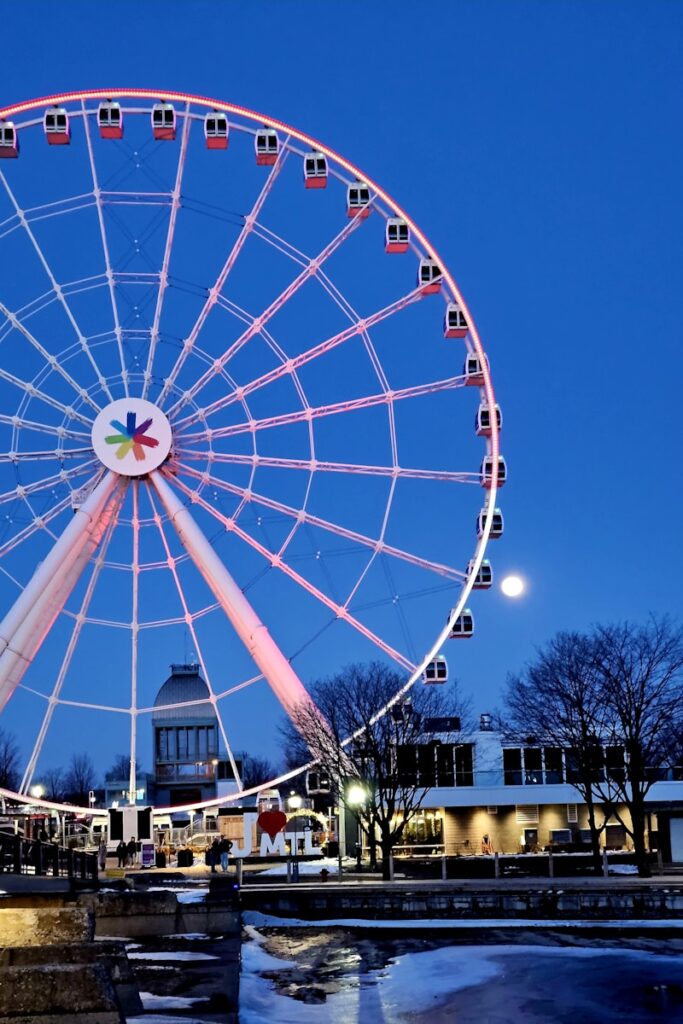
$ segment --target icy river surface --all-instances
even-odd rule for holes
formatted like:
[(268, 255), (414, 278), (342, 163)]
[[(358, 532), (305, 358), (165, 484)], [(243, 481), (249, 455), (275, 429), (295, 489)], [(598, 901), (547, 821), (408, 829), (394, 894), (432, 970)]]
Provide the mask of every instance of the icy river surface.
[(334, 926), (274, 927), (260, 915), (247, 915), (240, 987), (240, 1023), (248, 1024), (480, 1024), (683, 1024), (683, 929), (665, 938), (648, 934), (646, 926), (639, 938), (622, 938), (617, 927), (606, 937), (597, 938), (559, 928), (521, 929), (513, 942), (497, 935), (496, 922), (482, 923), (468, 936), (448, 934), (447, 930), (421, 921), (391, 932), (336, 921)]

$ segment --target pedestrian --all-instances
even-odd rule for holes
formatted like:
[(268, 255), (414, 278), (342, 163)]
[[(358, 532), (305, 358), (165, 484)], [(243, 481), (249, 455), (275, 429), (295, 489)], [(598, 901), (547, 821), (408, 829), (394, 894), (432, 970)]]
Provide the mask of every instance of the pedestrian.
[(134, 866), (136, 862), (137, 848), (135, 837), (133, 836), (128, 843), (126, 848), (127, 854), (127, 866)]
[(103, 837), (100, 840), (98, 851), (98, 862), (99, 870), (103, 872), (106, 868), (107, 854), (107, 844)]
[(121, 837), (121, 839), (116, 847), (117, 863), (118, 868), (124, 868), (126, 865), (127, 851), (127, 847), (125, 843)]
[(227, 872), (228, 868), (229, 854), (232, 848), (232, 842), (225, 836), (219, 841), (218, 850), (220, 857), (220, 861), (223, 872)]
[(209, 859), (211, 867), (211, 873), (216, 873), (216, 866), (220, 859), (219, 841), (216, 837), (212, 842), (209, 854)]

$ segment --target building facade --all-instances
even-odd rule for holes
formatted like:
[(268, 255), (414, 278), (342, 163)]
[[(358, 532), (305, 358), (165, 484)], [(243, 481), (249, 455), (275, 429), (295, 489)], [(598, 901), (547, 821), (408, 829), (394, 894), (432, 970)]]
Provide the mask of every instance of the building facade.
[[(459, 738), (459, 743), (428, 743), (402, 762), (410, 777), (430, 787), (420, 812), (408, 825), (404, 839), (404, 850), (415, 853), (444, 852), (450, 855), (472, 855), (490, 850), (506, 854), (547, 850), (589, 850), (590, 838), (586, 805), (571, 780), (577, 776), (572, 752), (533, 741), (515, 742), (491, 727), (489, 716), (483, 715), (479, 731)], [(666, 861), (683, 862), (683, 770), (672, 769), (651, 787), (646, 798), (649, 848), (662, 850)], [(631, 824), (626, 807), (616, 806), (617, 815), (605, 816), (601, 805), (597, 806), (597, 825), (605, 825), (601, 841), (609, 850), (630, 850), (630, 838), (618, 817)], [(616, 773), (625, 771), (623, 747), (604, 747), (599, 771)]]
[(175, 806), (203, 802), (234, 791), (236, 785), (231, 765), (224, 752), (221, 740), (218, 718), (206, 682), (201, 678), (198, 663), (171, 665), (171, 674), (157, 693), (152, 716), (155, 785), (157, 806)]

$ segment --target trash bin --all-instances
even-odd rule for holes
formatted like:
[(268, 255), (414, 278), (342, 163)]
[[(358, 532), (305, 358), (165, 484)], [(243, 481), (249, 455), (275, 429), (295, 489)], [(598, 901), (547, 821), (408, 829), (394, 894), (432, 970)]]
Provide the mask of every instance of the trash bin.
[(155, 864), (156, 868), (166, 868), (166, 853), (163, 851), (157, 851), (155, 857)]

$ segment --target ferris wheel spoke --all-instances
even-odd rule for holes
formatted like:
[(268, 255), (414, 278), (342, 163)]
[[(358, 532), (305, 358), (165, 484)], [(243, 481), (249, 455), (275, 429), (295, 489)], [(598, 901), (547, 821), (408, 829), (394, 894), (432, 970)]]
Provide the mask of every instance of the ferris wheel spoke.
[(118, 502), (104, 533), (100, 550), (94, 562), (93, 568), (67, 645), (48, 703), (33, 749), (25, 770), (19, 791), (26, 794), (29, 790), (51, 722), (55, 710), (58, 704), (68, 702), (60, 701), (61, 691), (72, 661), (100, 575), (114, 530), (117, 524), (123, 495), (121, 491)]
[(7, 463), (11, 463), (18, 464), (19, 460), (23, 462), (32, 461), (49, 461), (56, 460), (60, 461), (66, 458), (82, 458), (93, 454), (92, 446), (83, 448), (40, 450), (16, 452), (17, 451), (4, 452), (0, 452), (0, 464)]
[(36, 432), (49, 434), (56, 437), (73, 439), (74, 440), (89, 440), (90, 434), (63, 427), (57, 427), (50, 424), (24, 419), (20, 417), (0, 414), (0, 424), (24, 429)]
[[(447, 390), (463, 387), (465, 379), (462, 375), (431, 383), (382, 392), (371, 395), (318, 407), (309, 407), (293, 412), (233, 425), (224, 428), (218, 427), (211, 430), (212, 440), (303, 422), (334, 415), (338, 415), (382, 405), (389, 405), (398, 401), (425, 396)], [(180, 439), (185, 445), (205, 442), (207, 434), (203, 431), (195, 434), (181, 434)], [(221, 457), (215, 452), (214, 457), (219, 462)]]
[(215, 375), (247, 344), (300, 289), (304, 284), (317, 274), (320, 267), (343, 243), (358, 227), (360, 222), (358, 218), (353, 218), (344, 227), (321, 251), (280, 294), (225, 351), (214, 363), (210, 369), (204, 372), (200, 377), (169, 410), (169, 417), (177, 412), (181, 406), (192, 400)]
[(86, 402), (96, 413), (100, 411), (100, 407), (92, 398), (87, 390), (81, 387), (62, 365), (59, 359), (45, 348), (25, 326), (19, 317), (0, 301), (0, 311), (7, 320), (43, 358), (50, 368), (65, 380), (82, 401)]
[(95, 200), (107, 281), (111, 304), (114, 327), (121, 368), (122, 381), (125, 395), (129, 395), (128, 380), (128, 373), (124, 356), (122, 335), (117, 302), (115, 292), (115, 285), (104, 216), (104, 211), (100, 186), (97, 171), (90, 129), (89, 116), (86, 111), (85, 101), (81, 101), (83, 115), (82, 119), (84, 127), (93, 186), (93, 193)]
[(150, 341), (142, 393), (142, 398), (147, 398), (151, 382), (155, 355), (159, 337), (160, 323), (165, 296), (169, 281), (169, 271), (178, 214), (181, 204), (181, 191), (192, 119), (187, 116), (189, 105), (185, 106), (186, 115), (183, 122), (179, 155), (174, 186), (171, 199), (167, 232), (152, 325), (150, 332)]
[(32, 522), (6, 541), (0, 547), (0, 560), (10, 552), (36, 533), (41, 530), (46, 529), (49, 523), (63, 512), (72, 507), (71, 497), (69, 496), (59, 501), (38, 518), (34, 518)]
[(297, 572), (278, 555), (270, 551), (252, 537), (232, 519), (226, 517), (181, 481), (176, 479), (176, 486), (193, 502), (197, 504), (222, 524), (226, 531), (232, 532), (276, 568), (295, 582), (304, 590), (333, 612), (337, 618), (347, 623), (389, 657), (404, 668), (412, 672), (416, 668), (410, 661), (365, 626), (350, 613), (346, 604), (340, 605), (334, 601)]
[(25, 398), (35, 398), (65, 415), (77, 420), (90, 428), (92, 421), (82, 414), (67, 406), (30, 382), (26, 381), (3, 369), (0, 369), (0, 378), (24, 392)]
[(101, 387), (111, 402), (112, 396), (106, 380), (96, 362), (88, 344), (87, 338), (80, 329), (62, 289), (57, 280), (30, 225), (27, 221), (2, 171), (0, 171), (0, 179), (10, 200), (18, 215), (36, 254), (50, 282), (53, 291), (64, 311), (76, 334), (78, 340), (96, 375)]
[[(311, 472), (324, 472), (428, 480), (455, 483), (480, 484), (481, 477), (479, 472), (462, 472), (393, 466), (369, 465), (325, 461), (314, 459), (297, 459), (279, 458), (256, 455), (243, 455), (228, 453), (211, 453), (210, 460), (214, 462), (262, 467), (289, 469)], [(177, 454), (200, 461), (206, 460), (207, 456), (203, 453), (184, 452), (181, 448)]]
[(19, 484), (13, 488), (0, 494), (0, 505), (45, 491), (68, 482), (70, 480), (89, 471), (98, 464), (97, 459), (92, 459), (88, 462), (84, 463), (69, 470), (64, 470), (59, 473), (40, 479), (24, 485)]
[[(422, 298), (421, 288), (416, 288), (387, 306), (303, 352), (270, 371), (242, 386), (226, 396), (213, 402), (199, 413), (195, 412), (175, 422), (176, 429), (181, 430), (203, 418), (208, 417), (264, 387), (295, 371), (367, 330)], [(214, 368), (200, 377), (201, 386), (217, 372)], [(177, 402), (174, 410), (179, 406)]]
[(283, 514), (299, 522), (322, 529), (337, 536), (369, 548), (378, 553), (384, 553), (399, 560), (405, 561), (419, 568), (459, 581), (465, 579), (467, 574), (446, 565), (428, 560), (394, 546), (386, 544), (383, 540), (371, 538), (301, 509), (297, 509), (284, 503), (260, 494), (252, 490), (248, 491), (208, 473), (197, 471), (185, 466), (181, 465), (178, 470), (183, 474), (199, 480), (233, 495), (239, 497), (247, 496), (248, 500)]
[(218, 700), (221, 700), (254, 684), (264, 679), (263, 673), (259, 673), (221, 692), (216, 695)]
[(139, 502), (139, 480), (134, 478), (131, 482), (133, 504), (132, 519), (132, 558), (131, 567), (132, 589), (131, 643), (131, 680), (130, 707), (129, 790), (128, 797), (130, 805), (136, 803), (137, 778), (136, 766), (138, 709), (137, 702), (138, 658), (139, 623), (140, 527)]
[(241, 779), (229, 740), (218, 702), (218, 697), (214, 690), (198, 637), (194, 622), (185, 593), (182, 587), (175, 560), (172, 556), (170, 548), (154, 498), (151, 486), (147, 484), (148, 494), (153, 513), (154, 522), (157, 527), (168, 563), (181, 604), (193, 645), (198, 657), (203, 678), (207, 685), (210, 697), (210, 702), (217, 717), (222, 738), (239, 789), (243, 789)]
[(183, 343), (183, 348), (164, 385), (159, 400), (160, 406), (165, 402), (176, 379), (192, 349), (210, 312), (216, 303), (217, 297), (222, 291), (223, 287), (239, 256), (247, 239), (252, 232), (254, 223), (273, 187), (285, 162), (288, 152), (286, 142), (281, 149), (249, 214), (245, 216), (243, 225), (213, 285), (208, 292), (208, 296), (188, 336)]

